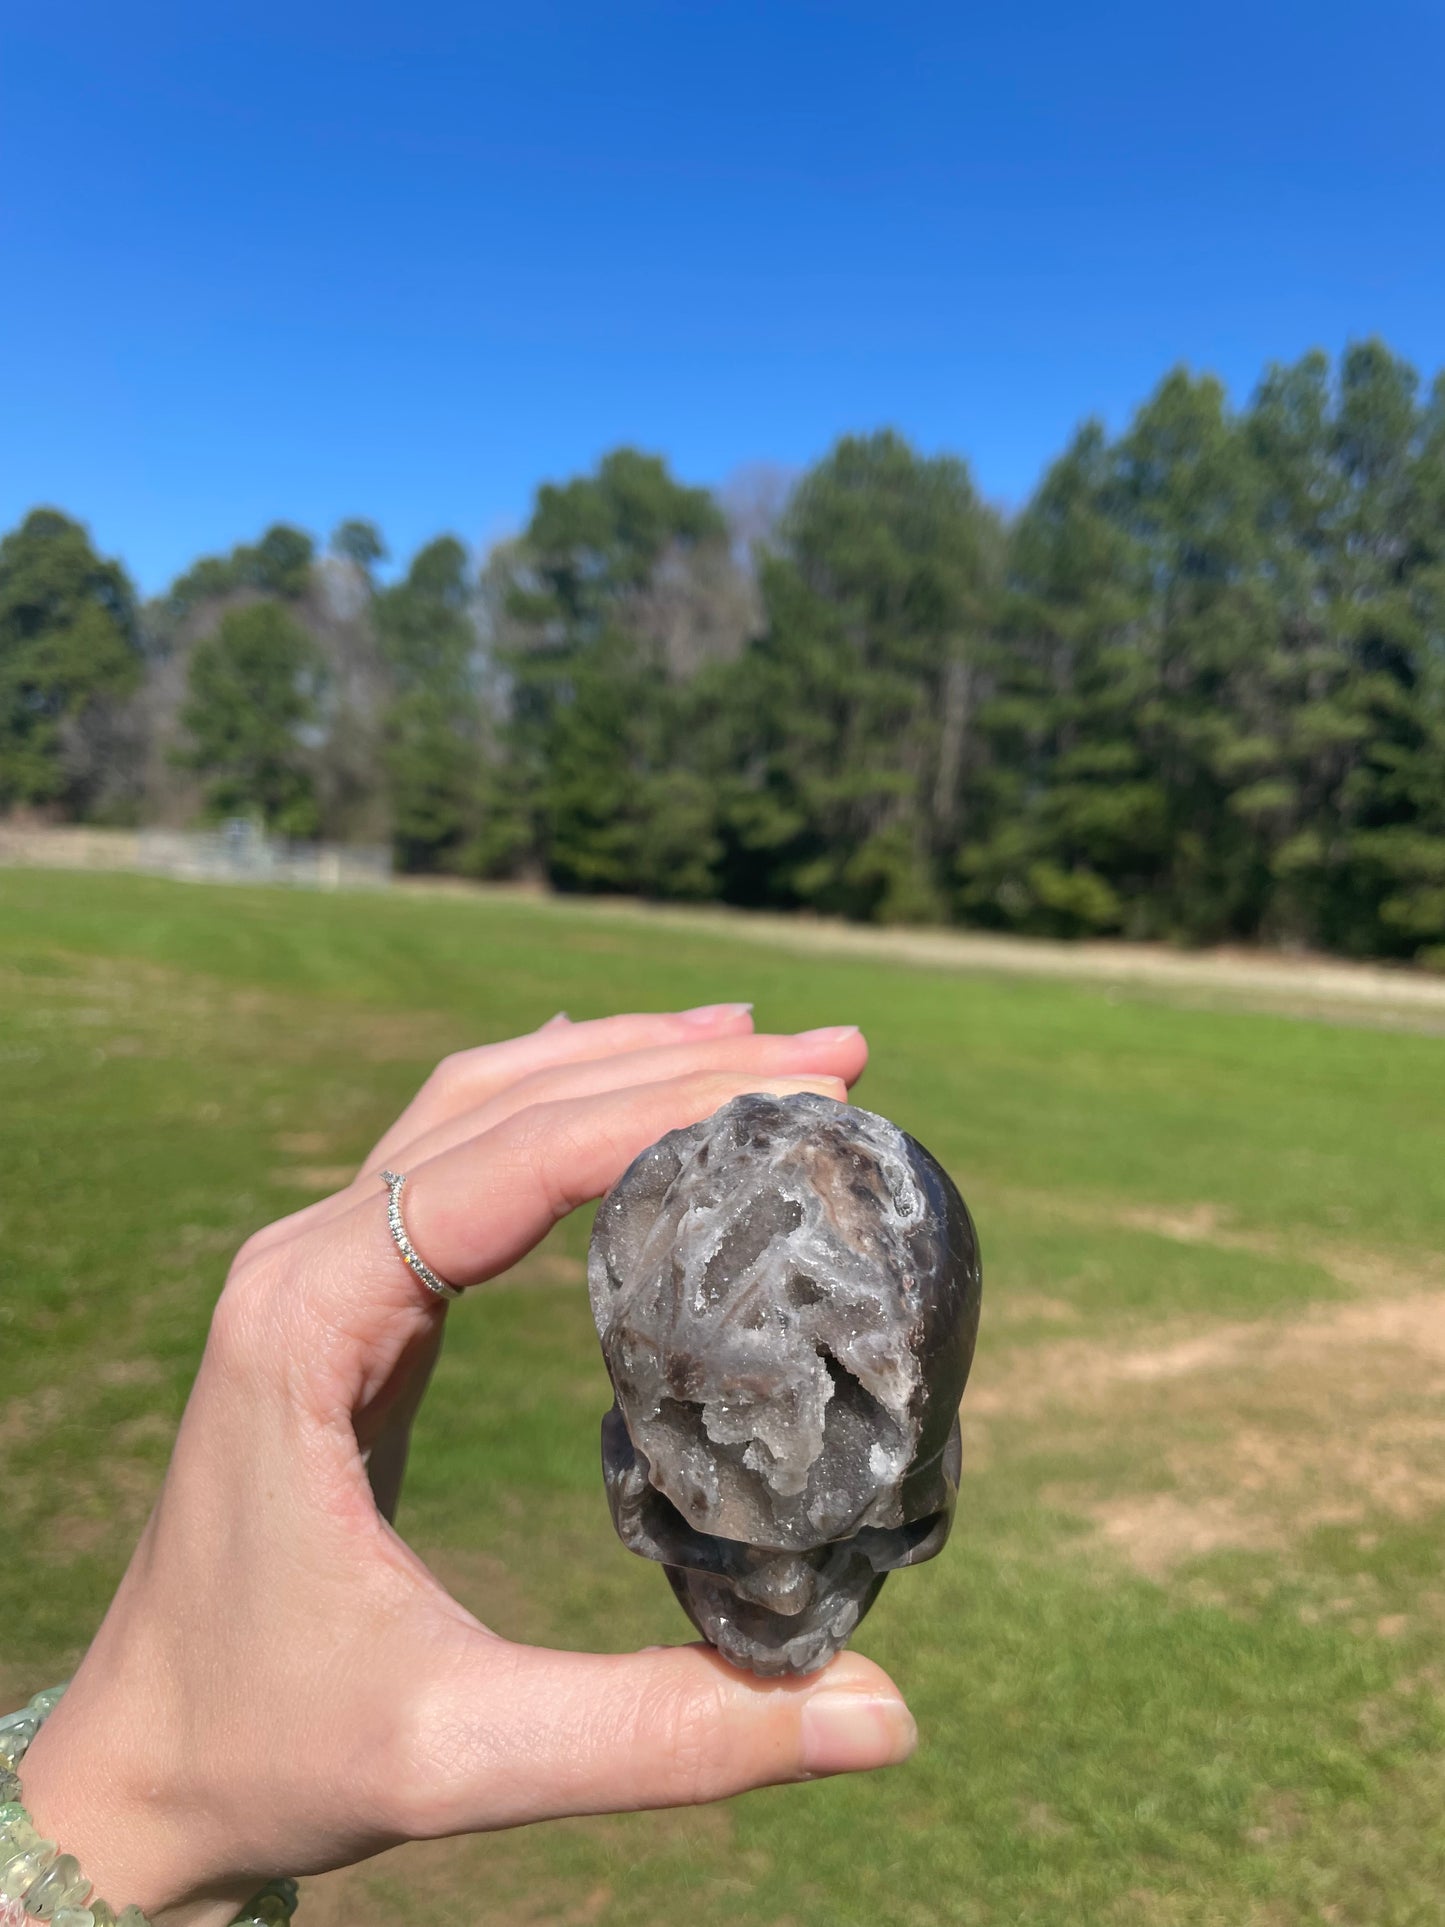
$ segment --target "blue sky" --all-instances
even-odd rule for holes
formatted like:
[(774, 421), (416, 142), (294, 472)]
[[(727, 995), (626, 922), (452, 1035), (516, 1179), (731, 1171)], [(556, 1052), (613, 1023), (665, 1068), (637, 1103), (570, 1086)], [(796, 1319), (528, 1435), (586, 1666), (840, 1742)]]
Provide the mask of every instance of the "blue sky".
[(401, 4), (99, 5), (8, 8), (0, 54), (0, 527), (40, 500), (79, 514), (152, 592), (190, 561), (286, 517), (323, 534), (344, 514), (372, 515), (401, 554), (445, 527), (480, 545), (522, 522), (537, 481), (578, 472), (622, 440), (664, 452), (686, 479), (716, 482), (752, 462), (805, 465), (843, 431), (895, 424), (925, 449), (964, 453), (989, 497), (1017, 504), (1084, 415), (1119, 424), (1173, 363), (1217, 370), (1242, 400), (1265, 362), (1377, 332), (1429, 373), (1445, 362), (1445, 11), (1436, 4), (1067, 5), (753, 4)]

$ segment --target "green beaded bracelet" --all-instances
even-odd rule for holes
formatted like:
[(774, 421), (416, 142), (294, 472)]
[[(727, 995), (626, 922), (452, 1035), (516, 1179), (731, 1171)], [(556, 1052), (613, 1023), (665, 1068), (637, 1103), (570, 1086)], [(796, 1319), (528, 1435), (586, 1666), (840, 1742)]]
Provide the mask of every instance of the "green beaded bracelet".
[[(95, 1897), (75, 1858), (41, 1837), (22, 1801), (18, 1768), (32, 1739), (65, 1690), (63, 1685), (36, 1694), (22, 1711), (0, 1719), (0, 1927), (34, 1927), (37, 1920), (49, 1927), (151, 1927), (139, 1908), (130, 1905), (118, 1914), (105, 1900)], [(231, 1927), (286, 1927), (297, 1907), (298, 1889), (293, 1879), (277, 1879), (262, 1889), (237, 1916)]]

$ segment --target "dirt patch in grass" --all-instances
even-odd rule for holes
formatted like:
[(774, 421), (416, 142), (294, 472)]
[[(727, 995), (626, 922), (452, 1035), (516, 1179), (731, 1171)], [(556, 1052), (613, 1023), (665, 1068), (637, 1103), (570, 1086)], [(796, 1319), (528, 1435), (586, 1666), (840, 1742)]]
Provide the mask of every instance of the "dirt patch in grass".
[(0, 1451), (29, 1437), (52, 1429), (64, 1414), (65, 1402), (61, 1389), (54, 1385), (42, 1385), (29, 1392), (13, 1395), (0, 1410)]
[(1338, 1282), (1360, 1292), (1401, 1291), (1432, 1282), (1445, 1288), (1445, 1261), (1435, 1254), (1394, 1253), (1329, 1241), (1231, 1228), (1217, 1206), (1202, 1202), (1184, 1209), (1126, 1208), (1107, 1213), (1109, 1221), (1129, 1229), (1145, 1231), (1183, 1243), (1210, 1245), (1223, 1250), (1274, 1259), (1292, 1259), (1314, 1264)]
[(1232, 1227), (1218, 1205), (1119, 1208), (1051, 1197), (1037, 1204), (1054, 1214), (1261, 1257), (1307, 1260), (1357, 1296), (1286, 1317), (1220, 1322), (1157, 1333), (1143, 1342), (1064, 1337), (1022, 1353), (982, 1351), (963, 1411), (975, 1462), (990, 1457), (1000, 1425), (1047, 1418), (1051, 1438), (1070, 1441), (1080, 1462), (1120, 1469), (1051, 1483), (1043, 1496), (1094, 1521), (1103, 1540), (1141, 1572), (1157, 1580), (1188, 1561), (1224, 1549), (1280, 1551), (1320, 1525), (1417, 1520), (1445, 1505), (1445, 1266), (1437, 1254), (1383, 1251)]
[(94, 1376), (103, 1384), (116, 1387), (139, 1386), (154, 1386), (163, 1382), (164, 1374), (153, 1359), (141, 1356), (132, 1358), (103, 1360), (94, 1367)]
[(1207, 1200), (1184, 1205), (1136, 1205), (1009, 1187), (1001, 1192), (1003, 1202), (1035, 1215), (1099, 1229), (1140, 1232), (1190, 1246), (1206, 1246), (1230, 1253), (1315, 1266), (1350, 1292), (1403, 1294), (1425, 1289), (1445, 1289), (1445, 1254), (1413, 1249), (1388, 1250), (1292, 1232), (1286, 1234), (1232, 1225), (1225, 1209)]
[(1425, 1290), (1398, 1297), (1374, 1298), (1315, 1308), (1291, 1319), (1235, 1321), (1141, 1345), (1070, 1338), (1014, 1356), (981, 1354), (963, 1411), (971, 1419), (1026, 1416), (1059, 1404), (1089, 1404), (1122, 1388), (1166, 1384), (1273, 1363), (1283, 1373), (1322, 1361), (1344, 1349), (1386, 1346), (1401, 1352), (1422, 1370), (1445, 1368), (1445, 1290)]
[(1105, 1541), (1120, 1552), (1136, 1570), (1155, 1578), (1163, 1577), (1179, 1563), (1223, 1549), (1268, 1551), (1278, 1549), (1279, 1536), (1272, 1520), (1248, 1518), (1231, 1497), (1205, 1494), (1188, 1500), (1175, 1494), (1156, 1494), (1107, 1500), (1083, 1501), (1083, 1508), (1097, 1523)]
[(968, 1425), (985, 1435), (1000, 1422), (1051, 1414), (1053, 1437), (1075, 1448), (1080, 1461), (1125, 1462), (1115, 1490), (1100, 1491), (1098, 1475), (1054, 1482), (1043, 1496), (1094, 1520), (1103, 1538), (1140, 1571), (1157, 1579), (1187, 1560), (1225, 1548), (1279, 1550), (1321, 1525), (1422, 1519), (1445, 1503), (1445, 1291), (1418, 1291), (1405, 1296), (1362, 1299), (1286, 1319), (1240, 1322), (1158, 1344), (1112, 1346), (1075, 1340), (1042, 1347), (1014, 1361), (982, 1362), (982, 1381), (964, 1404)]

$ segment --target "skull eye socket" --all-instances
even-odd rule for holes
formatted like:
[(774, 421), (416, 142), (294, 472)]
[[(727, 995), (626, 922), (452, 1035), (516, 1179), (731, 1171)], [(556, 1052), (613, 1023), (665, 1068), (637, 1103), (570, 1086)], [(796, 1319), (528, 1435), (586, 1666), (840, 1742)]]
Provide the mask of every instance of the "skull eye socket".
[(833, 1388), (825, 1413), (824, 1459), (850, 1470), (845, 1482), (853, 1488), (852, 1497), (860, 1507), (889, 1487), (898, 1477), (907, 1458), (907, 1441), (898, 1420), (825, 1345), (818, 1349)]

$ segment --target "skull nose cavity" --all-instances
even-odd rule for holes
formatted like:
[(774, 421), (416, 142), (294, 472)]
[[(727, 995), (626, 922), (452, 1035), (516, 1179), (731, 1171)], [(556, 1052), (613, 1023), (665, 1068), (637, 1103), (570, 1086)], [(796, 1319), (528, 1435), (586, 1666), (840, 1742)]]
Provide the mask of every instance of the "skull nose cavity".
[(787, 1618), (797, 1618), (813, 1604), (818, 1590), (819, 1569), (806, 1555), (783, 1553), (761, 1554), (752, 1570), (735, 1580), (735, 1588), (740, 1597)]

